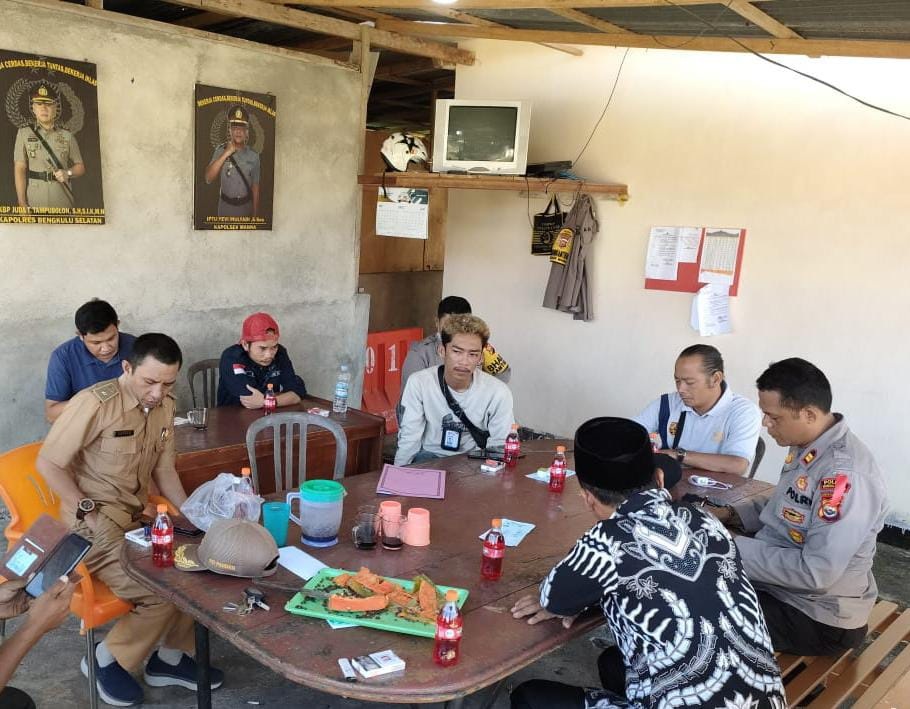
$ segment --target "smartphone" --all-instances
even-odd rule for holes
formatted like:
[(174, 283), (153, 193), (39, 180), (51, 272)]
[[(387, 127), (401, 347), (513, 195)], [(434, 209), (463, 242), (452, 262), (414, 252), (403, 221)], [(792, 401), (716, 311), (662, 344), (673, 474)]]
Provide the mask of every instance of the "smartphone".
[(25, 590), (30, 597), (36, 598), (53, 586), (61, 576), (69, 575), (84, 557), (92, 546), (88, 540), (76, 534), (72, 533), (65, 538), (40, 569), (27, 584)]
[[(504, 446), (490, 446), (485, 449), (475, 448), (468, 452), (467, 456), (471, 459), (490, 459), (499, 462), (504, 462)], [(520, 458), (524, 457), (524, 453), (520, 453), (518, 457)]]

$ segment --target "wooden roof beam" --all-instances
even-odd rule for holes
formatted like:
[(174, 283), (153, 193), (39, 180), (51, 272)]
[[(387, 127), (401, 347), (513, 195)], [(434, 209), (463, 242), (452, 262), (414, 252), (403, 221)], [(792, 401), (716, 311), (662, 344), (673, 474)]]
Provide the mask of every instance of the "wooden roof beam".
[(601, 32), (615, 34), (629, 33), (629, 31), (617, 25), (574, 9), (566, 8), (548, 8), (549, 12), (574, 22), (597, 30)]
[[(438, 6), (427, 10), (438, 16), (446, 17), (475, 26), (498, 27), (509, 27), (499, 23), (450, 8), (443, 8)], [(584, 51), (574, 47), (544, 43), (539, 43), (543, 46), (562, 52), (577, 56), (582, 56)]]
[[(170, 3), (218, 13), (229, 16), (247, 18), (318, 33), (342, 37), (355, 41), (361, 41), (361, 26), (354, 23), (268, 3), (261, 0), (165, 0)], [(378, 29), (370, 33), (370, 41), (374, 46), (400, 52), (439, 59), (448, 62), (470, 65), (474, 63), (474, 53), (436, 42), (430, 42), (413, 36), (401, 35), (391, 31)]]
[(229, 20), (231, 18), (211, 12), (200, 12), (187, 17), (177, 19), (169, 23), (184, 27), (200, 29)]
[[(560, 8), (630, 8), (655, 6), (670, 7), (665, 0), (458, 0), (458, 10), (487, 9), (547, 9), (555, 7)], [(434, 13), (440, 6), (430, 0), (305, 0), (306, 6), (326, 8), (377, 7), (395, 9), (419, 9)], [(682, 5), (709, 5), (724, 4), (723, 0), (673, 0), (673, 4)], [(272, 4), (289, 4), (300, 0), (263, 0)], [(236, 3), (242, 0), (231, 0)]]
[[(742, 46), (724, 37), (653, 36), (630, 33), (616, 34), (539, 30), (525, 30), (467, 26), (460, 24), (446, 24), (392, 21), (381, 21), (383, 28), (406, 34), (413, 34), (430, 37), (495, 39), (515, 41), (571, 43), (586, 45), (665, 49), (740, 52), (745, 51)], [(885, 40), (855, 40), (829, 39), (819, 40), (741, 37), (736, 40), (753, 51), (765, 54), (790, 54), (814, 56), (838, 56), (896, 58), (910, 58), (910, 42)]]
[(727, 8), (753, 23), (775, 37), (783, 39), (803, 39), (800, 35), (785, 25), (781, 23), (766, 13), (745, 0), (730, 0), (729, 4)]

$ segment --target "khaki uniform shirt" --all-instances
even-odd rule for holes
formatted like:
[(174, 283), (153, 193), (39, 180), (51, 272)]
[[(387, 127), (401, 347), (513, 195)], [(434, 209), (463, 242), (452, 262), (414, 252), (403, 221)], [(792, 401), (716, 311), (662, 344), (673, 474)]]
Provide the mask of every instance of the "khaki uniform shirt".
[[(156, 470), (174, 470), (175, 452), (173, 429), (175, 401), (169, 394), (160, 405), (145, 414), (143, 408), (124, 383), (125, 374), (118, 379), (102, 382), (80, 392), (72, 398), (49, 432), (40, 452), (41, 456), (72, 473), (75, 481), (86, 497), (93, 499), (100, 512), (124, 529), (139, 518), (148, 498), (149, 481)], [(75, 521), (75, 509), (61, 508), (61, 519)]]
[[(887, 509), (886, 490), (883, 478), (869, 450), (850, 430), (840, 414), (835, 414), (837, 423), (804, 449), (791, 447), (778, 483), (768, 498), (754, 498), (732, 505), (740, 517), (746, 532), (756, 532), (754, 538), (737, 537), (736, 542), (742, 557), (744, 569), (756, 588), (766, 592), (823, 624), (848, 629), (864, 626), (877, 597), (877, 588), (872, 569), (877, 534), (882, 529)], [(835, 492), (839, 484), (843, 494)]]
[[(43, 174), (57, 170), (53, 160), (30, 127), (23, 127), (18, 130), (14, 147), (14, 162), (25, 162), (28, 170)], [(50, 182), (29, 177), (27, 184), (27, 196), (30, 207), (57, 207), (68, 208), (72, 206), (63, 186), (53, 178)], [(35, 128), (48, 144), (65, 170), (83, 161), (77, 140), (70, 131), (60, 128), (46, 131), (39, 126)]]

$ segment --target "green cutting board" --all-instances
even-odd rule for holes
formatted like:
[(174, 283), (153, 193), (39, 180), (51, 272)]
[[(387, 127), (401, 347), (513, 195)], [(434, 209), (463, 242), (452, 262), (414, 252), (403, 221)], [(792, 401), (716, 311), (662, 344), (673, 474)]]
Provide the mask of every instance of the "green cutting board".
[[(435, 627), (434, 623), (425, 623), (397, 616), (395, 607), (391, 606), (381, 611), (361, 612), (348, 612), (330, 611), (327, 607), (327, 600), (305, 597), (298, 593), (289, 600), (285, 607), (286, 611), (293, 614), (330, 620), (346, 622), (366, 627), (425, 637), (435, 637)], [(323, 568), (305, 584), (304, 588), (330, 592), (338, 589), (333, 580), (335, 576), (344, 573), (354, 575), (356, 572), (327, 568)], [(398, 584), (410, 593), (413, 589), (413, 581), (384, 577), (388, 580)], [(468, 595), (468, 590), (455, 588), (458, 593), (457, 606), (462, 607)], [(443, 594), (451, 588), (439, 585), (436, 589)]]

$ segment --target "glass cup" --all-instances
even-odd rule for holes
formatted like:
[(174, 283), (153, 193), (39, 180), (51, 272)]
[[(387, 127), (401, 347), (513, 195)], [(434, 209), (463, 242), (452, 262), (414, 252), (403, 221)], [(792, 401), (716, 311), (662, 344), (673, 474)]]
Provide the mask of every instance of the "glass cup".
[(203, 430), (207, 428), (207, 408), (195, 408), (188, 411), (188, 418), (190, 422), (196, 429)]
[(370, 509), (363, 509), (359, 510), (356, 516), (352, 530), (352, 537), (355, 548), (363, 550), (371, 550), (376, 548), (380, 532), (379, 518), (374, 508)]
[(381, 517), (381, 542), (384, 549), (391, 550), (400, 550), (403, 544), (401, 536), (408, 518), (400, 514), (383, 514)]
[(273, 502), (265, 502), (262, 506), (262, 513), (263, 525), (269, 532), (274, 539), (278, 547), (286, 546), (289, 523), (290, 509), (290, 505), (285, 502)]

